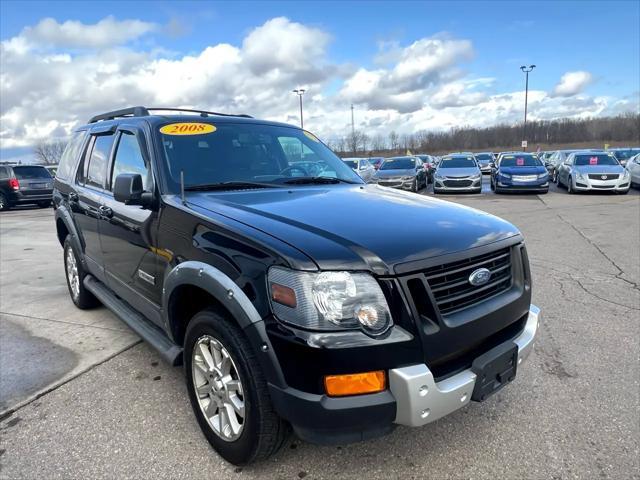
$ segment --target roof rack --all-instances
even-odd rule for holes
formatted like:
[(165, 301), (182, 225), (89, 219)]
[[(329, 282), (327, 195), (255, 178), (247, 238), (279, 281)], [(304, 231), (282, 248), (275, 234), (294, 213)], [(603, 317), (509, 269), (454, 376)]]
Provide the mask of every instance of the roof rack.
[(116, 118), (127, 117), (140, 117), (149, 116), (151, 111), (162, 111), (181, 112), (198, 113), (202, 117), (208, 117), (208, 115), (249, 118), (254, 118), (246, 114), (230, 114), (207, 111), (182, 108), (147, 107), (141, 106), (136, 106), (104, 113), (93, 117), (89, 121), (89, 123), (95, 123), (102, 120), (112, 120)]

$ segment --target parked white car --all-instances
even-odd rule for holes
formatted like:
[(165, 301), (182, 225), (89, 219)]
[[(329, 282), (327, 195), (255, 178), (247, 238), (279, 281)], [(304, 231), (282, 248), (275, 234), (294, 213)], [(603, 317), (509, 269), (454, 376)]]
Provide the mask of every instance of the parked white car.
[(631, 185), (637, 188), (640, 188), (640, 152), (627, 161), (625, 169), (629, 172), (630, 177)]
[(614, 191), (625, 195), (629, 190), (630, 184), (630, 172), (622, 166), (611, 152), (597, 151), (579, 151), (573, 153), (558, 167), (557, 174), (558, 185), (567, 188), (568, 193), (575, 193), (579, 191)]
[(370, 163), (368, 159), (364, 158), (343, 158), (342, 160), (356, 172), (365, 182), (370, 183), (374, 176), (376, 172), (374, 166)]

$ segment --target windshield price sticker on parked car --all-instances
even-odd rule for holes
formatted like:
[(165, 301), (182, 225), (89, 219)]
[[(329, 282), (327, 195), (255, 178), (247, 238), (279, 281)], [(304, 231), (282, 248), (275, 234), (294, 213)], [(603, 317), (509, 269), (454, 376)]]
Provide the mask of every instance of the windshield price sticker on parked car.
[(598, 157), (594, 156), (595, 157), (590, 157), (589, 162), (590, 165), (597, 165), (598, 163)]
[(197, 135), (211, 133), (216, 131), (216, 127), (213, 125), (204, 123), (188, 122), (183, 123), (175, 123), (164, 126), (160, 128), (160, 132), (166, 135)]
[(525, 158), (519, 157), (517, 159), (516, 157), (516, 162), (517, 166), (523, 166), (525, 162), (524, 159)]

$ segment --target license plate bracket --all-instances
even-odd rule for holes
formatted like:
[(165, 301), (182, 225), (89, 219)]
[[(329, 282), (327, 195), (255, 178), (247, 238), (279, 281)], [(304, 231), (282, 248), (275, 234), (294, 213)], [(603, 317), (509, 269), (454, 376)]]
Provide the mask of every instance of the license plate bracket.
[(477, 378), (471, 399), (474, 401), (480, 402), (485, 400), (515, 379), (517, 370), (518, 346), (513, 342), (507, 342), (496, 347), (482, 355), (476, 358), (472, 364), (471, 370), (477, 375)]

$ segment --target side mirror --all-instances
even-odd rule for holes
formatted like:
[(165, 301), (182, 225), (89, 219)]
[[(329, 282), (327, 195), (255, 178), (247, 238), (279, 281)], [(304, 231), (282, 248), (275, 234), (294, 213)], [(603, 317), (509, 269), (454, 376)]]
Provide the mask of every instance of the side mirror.
[(115, 200), (128, 205), (142, 205), (143, 195), (143, 184), (141, 174), (123, 173), (125, 174), (120, 174), (116, 177), (113, 192)]

